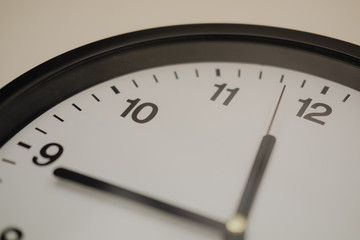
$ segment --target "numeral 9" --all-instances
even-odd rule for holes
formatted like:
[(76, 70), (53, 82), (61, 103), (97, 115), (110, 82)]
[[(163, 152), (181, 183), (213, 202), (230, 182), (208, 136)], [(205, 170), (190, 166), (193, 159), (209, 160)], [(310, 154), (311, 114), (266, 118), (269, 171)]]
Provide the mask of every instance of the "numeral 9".
[(23, 239), (23, 235), (22, 233), (19, 229), (15, 228), (10, 228), (6, 229), (2, 232), (1, 237), (0, 239), (3, 240), (19, 240)]
[(41, 156), (47, 160), (45, 161), (40, 162), (39, 158), (35, 156), (33, 158), (33, 163), (39, 166), (45, 166), (50, 164), (57, 160), (62, 154), (64, 149), (63, 148), (60, 144), (56, 143), (50, 143), (41, 148), (40, 153)]

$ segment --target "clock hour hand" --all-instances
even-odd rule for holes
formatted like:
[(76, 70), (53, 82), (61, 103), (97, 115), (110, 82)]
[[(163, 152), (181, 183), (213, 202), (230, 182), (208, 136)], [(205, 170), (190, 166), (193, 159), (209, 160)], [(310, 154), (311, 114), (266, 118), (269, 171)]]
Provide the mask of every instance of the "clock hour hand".
[(152, 207), (177, 216), (190, 220), (203, 225), (223, 231), (225, 228), (225, 224), (223, 223), (207, 217), (184, 209), (170, 204), (153, 198), (124, 188), (119, 186), (114, 185), (109, 183), (92, 177), (84, 174), (67, 169), (63, 168), (58, 168), (54, 170), (54, 175), (60, 178), (88, 186), (89, 187), (109, 193), (138, 202), (139, 203)]
[(243, 240), (246, 228), (247, 223), (247, 219), (257, 191), (259, 187), (262, 177), (264, 173), (272, 151), (276, 141), (276, 139), (274, 136), (269, 134), (284, 92), (287, 85), (284, 85), (279, 98), (274, 112), (266, 134), (262, 139), (249, 176), (239, 205), (236, 214), (228, 220), (226, 224), (225, 239), (228, 240)]

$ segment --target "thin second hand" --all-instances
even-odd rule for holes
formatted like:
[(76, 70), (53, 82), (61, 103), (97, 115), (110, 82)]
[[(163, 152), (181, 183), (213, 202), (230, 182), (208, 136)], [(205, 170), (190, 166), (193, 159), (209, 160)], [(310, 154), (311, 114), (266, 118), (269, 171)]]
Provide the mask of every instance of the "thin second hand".
[(240, 240), (244, 239), (244, 234), (246, 229), (247, 219), (258, 188), (259, 186), (267, 164), (276, 141), (276, 138), (272, 135), (269, 134), (277, 112), (285, 89), (287, 85), (284, 85), (271, 120), (271, 121), (266, 134), (262, 140), (256, 156), (247, 182), (237, 211), (235, 215), (231, 218), (230, 218), (226, 224), (226, 229), (225, 240)]
[(270, 123), (267, 131), (266, 135), (269, 135), (270, 131), (276, 115), (281, 101), (286, 87), (286, 85), (283, 86), (283, 87), (279, 98), (274, 112)]

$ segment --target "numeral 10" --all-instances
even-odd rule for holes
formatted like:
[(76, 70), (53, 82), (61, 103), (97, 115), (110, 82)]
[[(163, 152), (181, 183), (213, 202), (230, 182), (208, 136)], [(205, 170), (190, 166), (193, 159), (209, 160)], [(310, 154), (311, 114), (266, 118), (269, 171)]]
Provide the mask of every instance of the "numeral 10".
[[(148, 103), (143, 103), (138, 106), (136, 105), (142, 100), (138, 98), (133, 100), (132, 99), (128, 99), (127, 102), (131, 104), (129, 106), (121, 115), (121, 117), (125, 118), (132, 110), (134, 110), (132, 113), (131, 118), (132, 116), (132, 120), (138, 123), (146, 123), (152, 120), (156, 115), (158, 111), (158, 107), (154, 103), (146, 102)], [(139, 114), (145, 107), (151, 108), (151, 112), (144, 118), (143, 119), (139, 119)]]

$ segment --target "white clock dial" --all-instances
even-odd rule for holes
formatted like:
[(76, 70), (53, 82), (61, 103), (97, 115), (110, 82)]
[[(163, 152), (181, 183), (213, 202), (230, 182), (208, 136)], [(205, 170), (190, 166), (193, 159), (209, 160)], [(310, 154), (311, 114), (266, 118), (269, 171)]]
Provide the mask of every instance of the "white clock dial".
[(19, 236), (17, 230), (28, 239), (223, 239), (221, 232), (125, 199), (57, 178), (52, 174), (55, 168), (64, 167), (134, 191), (225, 223), (236, 211), (262, 138), (266, 133), (282, 89), (286, 85), (270, 134), (276, 137), (276, 142), (248, 221), (247, 240), (274, 239), (350, 239), (358, 235), (357, 219), (360, 212), (360, 191), (356, 185), (360, 180), (360, 151), (358, 147), (360, 112), (358, 106), (360, 95), (358, 91), (323, 78), (297, 71), (265, 65), (228, 62), (194, 62), (152, 68), (127, 74), (104, 82), (85, 90), (63, 101), (38, 117), (8, 141), (0, 150), (0, 197), (0, 227), (6, 240)]

